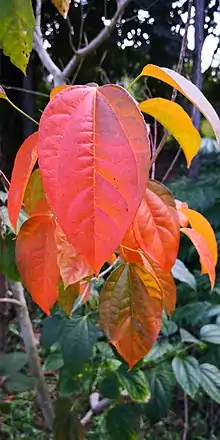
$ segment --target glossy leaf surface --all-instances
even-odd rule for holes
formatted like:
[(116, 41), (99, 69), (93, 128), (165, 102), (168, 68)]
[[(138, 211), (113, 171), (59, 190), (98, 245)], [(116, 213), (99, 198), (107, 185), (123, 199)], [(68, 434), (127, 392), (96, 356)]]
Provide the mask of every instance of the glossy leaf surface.
[(113, 271), (107, 280), (101, 293), (100, 300), (100, 315), (101, 327), (105, 332), (109, 340), (131, 367), (149, 351), (158, 335), (161, 325), (162, 303), (160, 288), (155, 279), (146, 271), (138, 265), (129, 265), (128, 263), (121, 265)]
[(205, 240), (201, 234), (197, 231), (193, 229), (187, 228), (181, 228), (180, 230), (186, 235), (187, 235), (192, 242), (196, 249), (199, 255), (203, 273), (207, 273), (209, 276), (210, 282), (212, 287), (214, 286), (216, 274), (215, 273), (215, 266), (212, 253), (211, 252)]
[(16, 232), (18, 218), (24, 196), (25, 190), (30, 176), (34, 166), (37, 160), (37, 152), (38, 132), (35, 132), (26, 139), (20, 148), (16, 156), (13, 170), (11, 179), (11, 183), (8, 196), (8, 211), (10, 220), (13, 227)]
[(126, 231), (130, 225), (143, 196), (148, 177), (150, 153), (148, 137), (146, 125), (141, 114), (134, 101), (127, 92), (118, 86), (106, 85), (99, 88), (86, 86), (74, 86), (62, 91), (48, 104), (41, 118), (39, 132), (39, 166), (42, 174), (44, 187), (50, 204), (55, 215), (68, 240), (79, 253), (83, 255), (86, 260), (95, 272), (99, 271), (102, 265), (111, 255), (120, 243)]
[(67, 17), (69, 9), (70, 3), (71, 0), (52, 0), (52, 2), (59, 12), (64, 18), (68, 18)]
[(192, 399), (198, 390), (200, 383), (200, 371), (199, 364), (197, 359), (191, 356), (184, 357), (186, 358), (181, 358), (175, 357), (172, 362), (172, 366), (175, 377), (177, 381), (185, 393), (189, 395)]
[(176, 89), (190, 100), (200, 111), (208, 120), (212, 126), (216, 136), (218, 144), (220, 144), (220, 122), (217, 114), (209, 102), (198, 88), (191, 82), (182, 76), (178, 73), (170, 69), (166, 68), (162, 68), (152, 64), (150, 64), (145, 66), (141, 73), (141, 76), (150, 76), (158, 79), (168, 84)]
[(16, 244), (16, 260), (17, 266), (24, 284), (34, 300), (46, 314), (50, 314), (50, 309), (56, 301), (58, 296), (59, 270), (57, 264), (56, 246), (54, 236), (55, 227), (53, 218), (51, 216), (39, 215), (26, 221), (19, 232)]
[(187, 166), (189, 167), (193, 158), (197, 153), (200, 147), (201, 142), (201, 138), (198, 131), (197, 131), (188, 115), (179, 104), (173, 102), (166, 99), (160, 98), (152, 98), (154, 99), (149, 99), (140, 103), (139, 107), (141, 111), (150, 115), (159, 121), (176, 139), (180, 145), (185, 155), (187, 162)]
[(219, 404), (220, 404), (220, 371), (215, 365), (208, 363), (204, 363), (200, 365), (201, 377), (201, 386), (203, 390), (209, 397)]

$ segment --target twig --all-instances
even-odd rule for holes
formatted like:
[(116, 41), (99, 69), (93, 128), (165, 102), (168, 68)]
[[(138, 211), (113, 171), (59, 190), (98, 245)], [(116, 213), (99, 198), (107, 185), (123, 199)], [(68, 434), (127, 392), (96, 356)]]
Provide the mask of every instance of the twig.
[(8, 86), (1, 84), (2, 87), (7, 90), (13, 90), (22, 92), (31, 94), (40, 96), (48, 98), (49, 96), (49, 94), (44, 93), (35, 91), (33, 90), (27, 89), (20, 87)]
[(22, 307), (22, 303), (19, 301), (15, 299), (11, 298), (0, 298), (0, 302), (3, 303), (11, 303), (17, 306)]
[[(193, 0), (188, 0), (188, 15), (185, 27), (185, 32), (182, 41), (179, 59), (177, 67), (177, 73), (181, 73), (183, 65), (186, 50), (187, 44), (187, 36), (190, 23)], [(168, 130), (167, 132), (166, 130), (161, 141), (156, 151), (151, 160), (151, 166), (156, 160), (158, 156), (162, 150), (169, 136)], [(173, 89), (172, 95), (171, 98), (171, 102), (175, 102), (177, 94), (177, 90)]]
[(93, 393), (90, 397), (90, 401), (91, 407), (89, 410), (81, 420), (81, 424), (84, 426), (90, 422), (90, 421), (94, 414), (95, 415), (99, 414), (109, 407), (112, 404), (113, 400), (112, 399), (104, 398), (101, 400), (100, 401), (96, 399), (96, 403), (94, 405), (92, 404), (93, 396), (94, 395), (99, 397), (99, 394), (97, 393)]
[(175, 156), (168, 169), (163, 177), (161, 182), (164, 183), (165, 179), (166, 180), (170, 173), (173, 169), (174, 165), (176, 164), (177, 160), (179, 157), (181, 153), (181, 148), (179, 148)]
[(84, 24), (86, 16), (85, 14), (84, 14), (82, 1), (80, 0), (81, 17), (80, 28), (79, 33), (78, 50), (81, 48), (82, 38), (83, 34)]
[(70, 46), (74, 54), (75, 52), (76, 54), (76, 49), (73, 43), (72, 34), (73, 36), (73, 27), (69, 18), (68, 16), (66, 20), (68, 25), (69, 31), (69, 40)]
[(21, 332), (29, 359), (29, 363), (31, 372), (36, 381), (37, 397), (39, 404), (45, 420), (46, 425), (51, 431), (52, 429), (54, 415), (53, 408), (48, 389), (41, 366), (40, 360), (37, 349), (36, 344), (33, 328), (31, 323), (27, 305), (25, 298), (24, 292), (24, 288), (20, 282), (10, 282), (10, 288), (16, 301), (19, 303), (19, 308), (17, 304), (16, 310)]
[(74, 74), (72, 79), (71, 84), (75, 84), (76, 79), (81, 69), (82, 65), (84, 61), (84, 59), (81, 59), (79, 64)]
[(8, 191), (10, 187), (10, 183), (6, 176), (5, 175), (1, 169), (0, 171), (0, 179), (2, 182), (3, 187)]
[(182, 440), (187, 440), (187, 436), (189, 428), (189, 422), (188, 405), (188, 397), (186, 393), (184, 393), (184, 428)]

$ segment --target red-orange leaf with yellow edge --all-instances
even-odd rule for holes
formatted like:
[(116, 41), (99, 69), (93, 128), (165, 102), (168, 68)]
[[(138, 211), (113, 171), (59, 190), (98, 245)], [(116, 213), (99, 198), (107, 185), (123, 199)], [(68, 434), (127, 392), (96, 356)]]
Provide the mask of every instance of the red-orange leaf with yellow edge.
[(57, 86), (52, 89), (50, 93), (50, 100), (51, 100), (59, 93), (63, 90), (71, 86), (67, 85), (59, 85), (61, 86)]
[(212, 288), (214, 286), (216, 274), (215, 273), (215, 265), (212, 253), (209, 247), (208, 246), (206, 241), (202, 235), (196, 230), (189, 228), (180, 228), (181, 232), (182, 232), (189, 237), (196, 249), (199, 255), (201, 264), (203, 268), (204, 272), (202, 273), (207, 273), (209, 277)]
[(60, 274), (57, 263), (57, 256), (56, 245), (54, 236), (55, 226), (52, 216), (46, 215), (39, 215), (29, 219), (24, 223), (19, 232), (16, 243), (16, 263), (22, 279), (25, 286), (31, 295), (33, 299), (45, 313), (50, 314), (50, 310), (58, 298), (58, 287)]
[(8, 212), (10, 221), (15, 231), (16, 231), (17, 227), (17, 223), (18, 217), (20, 212), (25, 191), (28, 181), (34, 166), (37, 160), (38, 156), (37, 150), (38, 136), (38, 132), (35, 132), (26, 139), (20, 148), (16, 156), (13, 170), (11, 179), (11, 183), (8, 195)]
[(50, 205), (56, 217), (68, 240), (73, 246), (85, 259), (94, 272), (98, 273), (101, 267), (119, 245), (131, 223), (144, 194), (148, 176), (150, 157), (150, 149), (147, 128), (142, 115), (132, 97), (121, 87), (114, 85), (106, 85), (101, 87), (81, 86), (74, 86), (60, 92), (47, 106), (40, 120), (38, 154), (39, 152), (39, 165), (42, 175), (44, 188)]
[(109, 340), (116, 348), (119, 353), (128, 363), (131, 368), (150, 350), (159, 333), (161, 326), (162, 309), (161, 290), (156, 280), (143, 268), (136, 264), (122, 264), (113, 271), (104, 285), (100, 298), (100, 319), (101, 327), (105, 332)]
[(60, 271), (61, 276), (63, 280), (64, 286), (65, 288), (70, 285), (74, 284), (86, 277), (92, 274), (92, 271), (81, 255), (79, 255), (72, 245), (68, 242), (66, 237), (59, 225), (57, 223), (55, 233), (55, 239), (57, 247), (57, 260)]

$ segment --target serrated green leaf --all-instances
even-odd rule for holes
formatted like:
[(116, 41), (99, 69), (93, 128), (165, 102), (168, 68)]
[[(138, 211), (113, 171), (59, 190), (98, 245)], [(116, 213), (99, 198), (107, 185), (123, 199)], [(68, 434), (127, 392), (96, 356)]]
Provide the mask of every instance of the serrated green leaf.
[(34, 379), (22, 373), (18, 372), (17, 372), (11, 376), (5, 381), (5, 385), (8, 391), (11, 392), (21, 392), (34, 388), (35, 384)]
[(177, 259), (172, 269), (172, 274), (174, 278), (181, 282), (183, 282), (187, 284), (194, 290), (196, 290), (196, 280), (193, 274), (192, 274), (181, 260)]
[(177, 324), (170, 319), (168, 319), (166, 314), (164, 313), (163, 312), (163, 317), (161, 331), (163, 335), (167, 337), (173, 335), (178, 329), (178, 328)]
[(147, 362), (155, 361), (169, 352), (170, 352), (173, 350), (173, 346), (167, 341), (160, 341), (162, 342), (156, 341), (153, 346), (149, 353), (145, 356), (144, 360)]
[(140, 429), (140, 417), (138, 412), (137, 412), (132, 404), (118, 404), (109, 410), (106, 417), (106, 428), (110, 439), (115, 440), (137, 440)]
[(44, 319), (43, 324), (41, 336), (41, 343), (44, 348), (50, 348), (53, 344), (57, 343), (60, 339), (64, 326), (66, 322), (64, 319), (62, 319), (60, 315), (53, 315)]
[(135, 368), (128, 370), (126, 366), (125, 365), (121, 365), (117, 371), (117, 375), (121, 384), (122, 388), (126, 390), (131, 398), (136, 401), (146, 401), (149, 396), (150, 392), (149, 385), (147, 380), (146, 377), (142, 371)]
[(68, 320), (63, 330), (61, 341), (61, 349), (63, 356), (65, 366), (71, 367), (72, 371), (76, 372), (80, 371), (84, 363), (89, 360), (92, 355), (93, 347), (99, 336), (99, 331), (97, 327), (93, 324), (89, 320), (88, 316), (76, 316), (78, 315), (72, 317), (72, 319)]
[(209, 342), (215, 344), (220, 344), (220, 326), (215, 324), (206, 324), (208, 325), (204, 325), (200, 330), (200, 336), (203, 341)]
[(180, 328), (180, 334), (181, 340), (182, 342), (186, 342), (198, 344), (201, 342), (196, 338), (189, 332), (186, 330), (182, 328)]
[(172, 362), (172, 366), (173, 372), (177, 381), (182, 388), (184, 392), (193, 398), (198, 390), (200, 383), (200, 371), (199, 364), (196, 358), (189, 356), (183, 358), (175, 357)]
[(27, 364), (28, 360), (28, 356), (26, 353), (22, 352), (11, 352), (13, 353), (8, 353), (4, 354), (4, 353), (0, 354), (0, 375), (5, 376), (7, 376), (18, 372), (19, 371)]
[(165, 374), (158, 373), (156, 370), (149, 375), (150, 392), (151, 396), (149, 403), (146, 406), (146, 414), (151, 423), (155, 423), (167, 415), (171, 403), (172, 395), (171, 390), (171, 386), (170, 382), (168, 378)]
[(5, 55), (10, 57), (11, 62), (14, 64), (25, 73), (33, 43), (33, 35), (35, 20), (31, 0), (0, 0), (0, 15), (1, 19), (0, 34), (0, 46), (3, 50)]
[(46, 358), (43, 366), (43, 370), (46, 371), (55, 370), (53, 371), (58, 370), (63, 367), (63, 361), (62, 354), (59, 352), (53, 352), (55, 353), (50, 353)]
[(207, 363), (205, 363), (200, 365), (201, 381), (201, 386), (204, 392), (216, 402), (220, 405), (220, 370), (214, 365)]
[(120, 392), (119, 386), (120, 388), (119, 380), (117, 374), (114, 372), (109, 372), (104, 378), (99, 385), (99, 389), (103, 397), (106, 397), (112, 399), (117, 399), (120, 393), (119, 390)]

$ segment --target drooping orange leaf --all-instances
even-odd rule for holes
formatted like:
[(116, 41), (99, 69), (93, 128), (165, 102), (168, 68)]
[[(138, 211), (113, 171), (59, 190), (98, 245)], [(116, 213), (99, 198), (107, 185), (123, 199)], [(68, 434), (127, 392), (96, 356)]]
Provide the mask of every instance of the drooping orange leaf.
[(52, 212), (50, 207), (46, 198), (44, 196), (44, 198), (40, 200), (36, 206), (36, 207), (32, 213), (31, 212), (31, 217), (41, 215), (52, 215)]
[(8, 195), (8, 210), (9, 218), (14, 229), (16, 232), (18, 218), (24, 196), (25, 190), (30, 176), (38, 156), (37, 151), (38, 135), (37, 131), (26, 139), (20, 148), (16, 156), (13, 170), (11, 179), (11, 183)]
[(152, 98), (154, 99), (149, 99), (140, 103), (139, 107), (141, 111), (150, 115), (159, 121), (176, 139), (179, 143), (185, 155), (187, 162), (187, 166), (189, 167), (193, 158), (197, 154), (200, 147), (201, 142), (201, 138), (198, 131), (197, 131), (188, 115), (179, 104), (162, 98)]
[(39, 169), (36, 169), (31, 175), (28, 182), (25, 192), (24, 197), (24, 207), (26, 211), (30, 216), (34, 210), (35, 211), (36, 208), (39, 202), (44, 198), (45, 198), (45, 194), (42, 182), (41, 174)]
[(186, 202), (182, 202), (178, 200), (175, 200), (176, 207), (179, 220), (180, 226), (185, 227), (187, 227), (189, 223), (189, 221), (187, 217), (182, 211), (183, 207), (184, 209), (188, 209), (188, 204)]
[(64, 286), (65, 288), (70, 285), (74, 284), (78, 282), (84, 278), (92, 274), (92, 271), (81, 255), (80, 256), (69, 242), (68, 242), (66, 237), (59, 225), (57, 224), (55, 232), (55, 239), (57, 247), (57, 260), (60, 271), (61, 276), (63, 280)]
[[(214, 264), (216, 267), (218, 255), (217, 242), (216, 240), (214, 231), (207, 219), (201, 214), (193, 210), (186, 208), (181, 208), (181, 212), (186, 216), (192, 228), (201, 234), (211, 252), (213, 259)], [(206, 273), (208, 272), (203, 272)]]
[(203, 269), (203, 273), (207, 273), (209, 276), (210, 282), (212, 287), (214, 286), (216, 274), (215, 273), (215, 265), (212, 253), (211, 253), (210, 249), (207, 244), (207, 243), (201, 234), (196, 230), (189, 228), (181, 228), (181, 232), (182, 232), (189, 237), (196, 249), (200, 257), (200, 261)]
[(67, 85), (60, 85), (62, 86), (57, 86), (52, 89), (50, 93), (50, 100), (51, 100), (59, 93), (63, 90), (71, 86)]
[(68, 316), (71, 312), (72, 311), (75, 300), (76, 300), (80, 293), (80, 287), (79, 283), (76, 283), (72, 285), (69, 285), (65, 290), (63, 282), (62, 284), (61, 282), (59, 286), (59, 291), (58, 302), (61, 307), (65, 312)]
[(68, 13), (71, 0), (52, 0), (52, 2), (59, 12), (64, 18), (67, 18)]
[(132, 368), (151, 348), (158, 335), (161, 325), (162, 308), (161, 291), (159, 286), (154, 278), (142, 268), (136, 265), (126, 263), (121, 265), (114, 270), (109, 277), (104, 285), (100, 298), (100, 317), (101, 327), (105, 332), (109, 340), (116, 348), (121, 355), (128, 363)]
[(149, 273), (151, 273), (158, 283), (161, 289), (163, 296), (163, 306), (169, 316), (171, 316), (175, 309), (176, 303), (176, 285), (174, 281), (171, 273), (166, 272), (155, 262), (151, 261), (148, 259), (142, 254), (141, 255), (142, 261), (145, 268)]
[(209, 121), (215, 133), (218, 144), (220, 145), (220, 123), (219, 118), (217, 114), (209, 102), (202, 93), (194, 84), (178, 73), (170, 69), (161, 67), (155, 65), (149, 64), (144, 67), (142, 71), (140, 76), (150, 76), (158, 79), (168, 84), (176, 89), (190, 100), (200, 111)]
[(55, 226), (52, 216), (40, 215), (29, 219), (24, 223), (19, 232), (16, 243), (16, 263), (22, 279), (25, 286), (31, 295), (33, 299), (45, 313), (50, 314), (50, 309), (57, 300), (58, 296), (59, 271), (57, 263), (57, 254), (55, 240), (54, 236)]
[(118, 86), (112, 85), (106, 85), (99, 88), (87, 86), (74, 86), (60, 92), (55, 99), (48, 104), (41, 118), (39, 130), (39, 165), (42, 175), (44, 188), (49, 202), (56, 217), (68, 240), (73, 246), (85, 259), (97, 274), (102, 265), (111, 255), (120, 243), (132, 221), (143, 196), (148, 177), (150, 154), (149, 141), (146, 125), (140, 111), (131, 97), (125, 90)]

